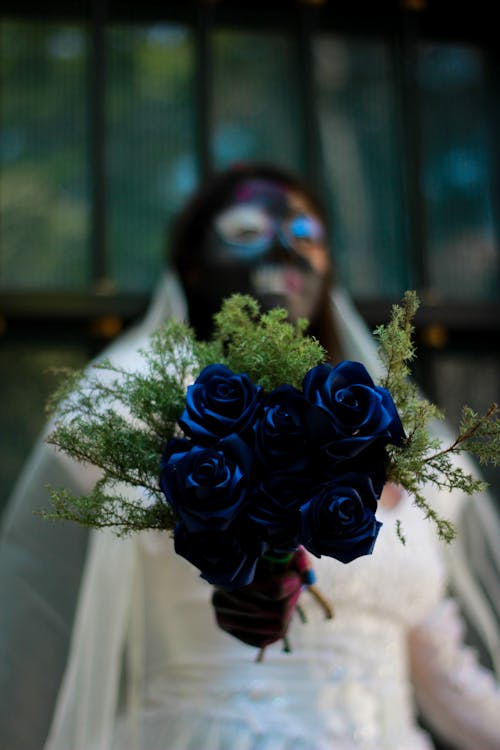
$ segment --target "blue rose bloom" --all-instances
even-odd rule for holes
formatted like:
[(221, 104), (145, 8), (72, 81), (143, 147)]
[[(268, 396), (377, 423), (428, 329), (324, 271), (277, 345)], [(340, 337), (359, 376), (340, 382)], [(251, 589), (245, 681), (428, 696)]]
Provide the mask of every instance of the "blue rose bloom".
[(266, 469), (279, 470), (285, 469), (292, 473), (304, 472), (307, 468), (309, 463), (309, 456), (307, 426), (307, 415), (312, 407), (299, 390), (290, 385), (283, 385), (278, 387), (267, 396), (263, 402), (258, 418), (253, 425), (255, 436), (255, 448), (257, 457)]
[(324, 484), (348, 473), (365, 475), (369, 477), (375, 496), (379, 498), (387, 479), (386, 471), (389, 459), (386, 449), (382, 441), (378, 440), (362, 443), (364, 447), (361, 452), (356, 452), (357, 446), (353, 448), (348, 440), (334, 440), (318, 446), (314, 468), (314, 472), (319, 484)]
[(252, 420), (260, 401), (262, 389), (254, 384), (246, 374), (235, 374), (228, 368), (219, 364), (212, 364), (204, 368), (193, 385), (188, 386), (184, 411), (178, 421), (185, 434), (202, 444), (210, 444), (232, 433), (242, 434)]
[(321, 444), (330, 444), (330, 451), (333, 458), (335, 441), (337, 441), (336, 456), (338, 460), (354, 456), (375, 440), (387, 444), (401, 445), (405, 436), (399, 416), (391, 395), (387, 389), (375, 385), (363, 364), (357, 362), (345, 361), (335, 366), (321, 364), (311, 369), (306, 375), (303, 382), (303, 391), (305, 396), (315, 408), (309, 420), (309, 427), (313, 440)]
[(200, 570), (201, 577), (214, 585), (225, 588), (239, 588), (250, 584), (254, 577), (258, 560), (265, 550), (265, 546), (256, 536), (244, 534), (233, 529), (226, 532), (215, 530), (189, 532), (181, 521), (174, 530), (174, 545), (176, 553), (182, 556)]
[(377, 497), (369, 478), (362, 475), (348, 474), (323, 486), (301, 509), (300, 542), (313, 554), (318, 557), (325, 555), (346, 563), (350, 562), (360, 556), (371, 554), (380, 528), (382, 524), (376, 520), (375, 515), (377, 504)]
[(249, 519), (258, 526), (260, 535), (269, 545), (274, 550), (290, 551), (295, 549), (299, 546), (300, 517), (300, 508), (311, 492), (311, 482), (306, 474), (302, 477), (292, 477), (286, 474), (273, 474), (261, 483), (254, 491), (247, 511)]
[(251, 455), (247, 446), (236, 436), (232, 435), (220, 441), (214, 447), (205, 447), (194, 444), (187, 440), (172, 439), (168, 444), (163, 457), (160, 478), (160, 486), (167, 500), (189, 531), (200, 531), (207, 528), (225, 530), (239, 512), (247, 497), (248, 479), (251, 468)]

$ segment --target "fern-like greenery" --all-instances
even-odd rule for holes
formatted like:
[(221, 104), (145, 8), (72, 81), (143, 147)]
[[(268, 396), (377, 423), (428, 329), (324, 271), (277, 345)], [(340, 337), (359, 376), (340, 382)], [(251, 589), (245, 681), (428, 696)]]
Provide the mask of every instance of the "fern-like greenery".
[[(90, 495), (78, 497), (61, 488), (51, 489), (52, 509), (42, 514), (47, 518), (71, 520), (95, 528), (111, 527), (119, 534), (144, 529), (173, 529), (175, 522), (174, 515), (162, 498), (158, 482), (161, 458), (166, 442), (178, 432), (177, 420), (183, 411), (186, 387), (206, 365), (215, 362), (224, 364), (235, 372), (245, 372), (268, 392), (284, 382), (299, 387), (306, 372), (326, 359), (326, 352), (316, 340), (306, 335), (307, 321), (288, 323), (286, 310), (276, 309), (261, 315), (258, 304), (253, 298), (237, 294), (226, 300), (215, 318), (215, 332), (210, 342), (197, 342), (193, 331), (183, 323), (169, 321), (151, 337), (148, 347), (142, 351), (142, 366), (139, 371), (129, 372), (107, 360), (94, 365), (85, 372), (66, 374), (50, 405), (55, 417), (55, 427), (47, 440), (76, 460), (94, 465), (101, 470), (101, 476)], [(439, 536), (450, 541), (454, 528), (429, 506), (424, 495), (425, 485), (430, 483), (442, 489), (458, 488), (470, 494), (480, 491), (485, 485), (454, 464), (453, 456), (467, 449), (483, 462), (498, 463), (500, 442), (498, 408), (494, 404), (483, 417), (465, 407), (459, 432), (451, 445), (444, 447), (429, 431), (429, 421), (441, 417), (438, 409), (420, 396), (410, 377), (415, 351), (413, 341), (413, 320), (419, 304), (415, 292), (407, 292), (401, 306), (394, 306), (389, 324), (375, 330), (385, 374), (380, 384), (390, 389), (408, 436), (402, 447), (389, 446), (388, 479), (406, 487), (427, 517), (435, 522)]]
[(299, 388), (307, 370), (326, 360), (326, 352), (316, 340), (306, 335), (308, 321), (302, 318), (294, 326), (287, 321), (287, 310), (277, 308), (261, 315), (257, 301), (246, 295), (235, 294), (224, 302), (221, 311), (215, 315), (215, 340), (220, 343), (225, 353), (226, 364), (235, 372), (244, 372), (257, 384), (262, 386), (265, 391), (269, 391), (283, 383), (288, 383)]
[[(481, 462), (498, 464), (500, 453), (500, 424), (498, 420), (498, 406), (493, 403), (484, 415), (479, 415), (469, 408), (464, 406), (459, 432), (449, 446), (443, 446), (440, 440), (432, 434), (429, 425), (434, 419), (443, 419), (443, 415), (438, 408), (420, 395), (417, 388), (409, 377), (411, 372), (410, 364), (415, 358), (413, 319), (418, 309), (419, 301), (415, 292), (410, 291), (405, 294), (402, 306), (393, 306), (390, 322), (386, 325), (377, 327), (374, 332), (379, 344), (379, 356), (386, 372), (380, 384), (389, 389), (397, 406), (407, 437), (402, 447), (388, 446), (389, 458), (388, 479), (406, 488), (426, 517), (435, 523), (438, 536), (446, 541), (451, 541), (455, 534), (454, 528), (448, 520), (441, 518), (425, 499), (425, 486), (433, 485), (439, 489), (448, 491), (458, 489), (471, 496), (485, 489), (486, 484), (467, 472), (452, 459), (464, 451), (475, 455)], [(400, 526), (397, 533), (402, 537)]]

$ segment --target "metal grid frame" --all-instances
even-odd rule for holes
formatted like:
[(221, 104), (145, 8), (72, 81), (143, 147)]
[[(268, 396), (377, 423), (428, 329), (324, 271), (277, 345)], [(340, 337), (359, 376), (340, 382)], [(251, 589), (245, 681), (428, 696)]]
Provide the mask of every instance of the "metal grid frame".
[[(88, 76), (90, 112), (91, 210), (91, 287), (79, 293), (30, 293), (3, 291), (0, 303), (0, 317), (5, 335), (52, 335), (67, 329), (82, 335), (99, 329), (88, 325), (97, 319), (113, 315), (126, 324), (142, 312), (147, 304), (147, 295), (138, 293), (104, 293), (108, 263), (106, 241), (106, 152), (104, 107), (107, 68), (105, 38), (105, 25), (117, 22), (132, 24), (163, 21), (181, 22), (191, 28), (195, 36), (196, 61), (195, 100), (197, 131), (197, 161), (200, 175), (206, 175), (212, 168), (211, 137), (211, 101), (212, 59), (210, 47), (210, 31), (218, 28), (268, 29), (285, 31), (293, 36), (296, 47), (302, 119), (300, 124), (303, 172), (317, 183), (320, 173), (312, 62), (312, 40), (315, 30), (379, 37), (389, 44), (397, 76), (396, 84), (403, 125), (403, 157), (406, 175), (406, 202), (408, 209), (409, 260), (418, 288), (425, 288), (428, 276), (425, 261), (425, 214), (420, 187), (420, 145), (415, 116), (419, 107), (415, 81), (415, 47), (422, 39), (480, 44), (487, 57), (491, 80), (498, 80), (498, 49), (492, 37), (491, 8), (487, 2), (475, 3), (473, 16), (452, 2), (416, 0), (370, 3), (340, 3), (327, 0), (277, 0), (273, 2), (217, 0), (188, 0), (159, 3), (153, 1), (138, 3), (97, 0), (43, 3), (43, 11), (37, 3), (20, 1), (4, 3), (0, 17), (33, 20), (43, 16), (43, 20), (80, 21), (88, 26), (91, 47)], [(426, 303), (416, 320), (420, 329), (434, 324), (444, 327), (452, 344), (465, 347), (486, 345), (499, 340), (500, 324), (500, 305), (495, 303), (439, 304)], [(355, 300), (370, 326), (385, 319), (394, 300), (378, 298), (370, 300)], [(491, 122), (500, 122), (500, 103), (492, 101)], [(498, 152), (492, 155), (496, 179), (500, 186), (500, 156)], [(497, 196), (496, 224), (500, 238), (500, 205)]]

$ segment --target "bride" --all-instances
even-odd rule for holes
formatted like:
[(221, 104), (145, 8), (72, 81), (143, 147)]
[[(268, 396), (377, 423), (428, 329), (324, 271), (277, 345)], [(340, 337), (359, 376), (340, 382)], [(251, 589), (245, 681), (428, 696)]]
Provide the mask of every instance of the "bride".
[[(401, 489), (387, 484), (376, 516), (383, 524), (373, 554), (345, 565), (326, 556), (313, 561), (318, 587), (334, 605), (335, 617), (329, 620), (306, 589), (299, 597), (306, 623), (295, 614), (288, 632), (291, 654), (273, 643), (258, 664), (255, 650), (219, 628), (211, 602), (212, 587), (198, 577), (196, 569), (174, 552), (172, 542), (164, 532), (142, 532), (121, 541), (108, 532), (91, 532), (88, 546), (81, 530), (61, 524), (55, 527), (33, 516), (32, 510), (46, 503), (45, 485), (66, 486), (80, 494), (93, 486), (95, 472), (40, 444), (20, 479), (6, 517), (1, 554), (1, 615), (5, 623), (0, 731), (6, 750), (112, 750), (428, 750), (433, 742), (416, 720), (418, 710), (435, 733), (460, 750), (500, 750), (500, 689), (489, 671), (481, 667), (463, 641), (463, 628), (456, 604), (447, 594), (450, 574), (456, 569), (492, 648), (498, 647), (497, 633), (475, 588), (467, 584), (467, 565), (457, 552), (450, 554), (436, 538), (432, 527)], [(139, 353), (149, 334), (169, 316), (188, 318), (201, 338), (209, 335), (211, 318), (225, 296), (237, 290), (255, 295), (265, 309), (277, 304), (288, 309), (291, 318), (308, 317), (312, 332), (325, 346), (334, 362), (340, 357), (363, 361), (374, 376), (378, 366), (371, 339), (347, 298), (333, 286), (325, 214), (316, 196), (296, 178), (269, 166), (242, 165), (215, 176), (195, 194), (177, 221), (171, 246), (171, 262), (177, 273), (164, 276), (146, 319), (110, 347), (105, 356), (129, 370), (143, 366)], [(457, 494), (444, 497), (430, 489), (427, 498), (445, 517), (458, 521), (466, 499)], [(396, 519), (402, 522), (408, 542), (403, 547), (395, 532)]]

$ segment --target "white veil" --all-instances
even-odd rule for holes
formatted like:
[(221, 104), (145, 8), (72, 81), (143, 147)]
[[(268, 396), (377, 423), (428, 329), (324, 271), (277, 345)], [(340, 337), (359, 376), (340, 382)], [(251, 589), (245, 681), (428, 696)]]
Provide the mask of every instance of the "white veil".
[[(124, 636), (119, 629), (127, 626), (129, 612), (130, 578), (122, 573), (132, 566), (134, 543), (118, 542), (112, 534), (89, 533), (75, 524), (47, 522), (35, 513), (48, 505), (48, 487), (64, 487), (76, 494), (86, 494), (96, 482), (97, 474), (92, 467), (77, 464), (45, 442), (50, 423), (38, 439), (7, 503), (0, 535), (0, 746), (9, 750), (41, 750), (52, 720), (56, 699), (59, 693), (58, 714), (68, 734), (61, 748), (87, 747), (84, 728), (79, 745), (68, 737), (78, 737), (78, 729), (68, 729), (71, 715), (78, 726), (88, 719), (94, 725), (101, 711), (112, 716), (118, 675), (113, 674), (118, 668)], [(186, 319), (185, 303), (179, 286), (172, 276), (165, 274), (160, 281), (144, 319), (116, 340), (98, 358), (106, 356), (130, 369), (139, 365), (138, 349), (146, 343), (148, 336), (168, 318)], [(97, 674), (110, 681), (100, 692), (94, 689)], [(68, 683), (78, 692), (78, 706), (64, 687)], [(83, 649), (80, 659), (74, 660), (77, 645)], [(92, 575), (101, 576), (96, 585), (92, 585)], [(106, 580), (102, 579), (102, 570), (108, 571)], [(106, 556), (99, 567), (99, 554)], [(61, 679), (65, 672), (65, 682), (61, 689)], [(108, 617), (114, 620), (107, 629)], [(102, 652), (95, 650), (100, 643)]]
[[(1, 642), (4, 680), (1, 704), (6, 696), (7, 709), (23, 716), (26, 728), (21, 729), (1, 716), (0, 731), (8, 746), (21, 750), (39, 750), (43, 745), (65, 660), (66, 665), (45, 750), (111, 750), (117, 706), (125, 700), (132, 730), (140, 733), (138, 712), (143, 690), (144, 634), (139, 616), (146, 604), (137, 569), (141, 563), (140, 546), (145, 543), (143, 533), (120, 541), (108, 532), (92, 532), (85, 558), (85, 539), (77, 544), (72, 539), (80, 533), (63, 524), (56, 527), (31, 517), (32, 508), (41, 503), (42, 489), (46, 484), (78, 485), (83, 492), (85, 481), (82, 471), (41, 443), (24, 472), (10, 506), (3, 534), (0, 560), (4, 583), (0, 592), (2, 611), (9, 610), (5, 641)], [(105, 354), (126, 367), (141, 367), (137, 349), (145, 344), (147, 337), (167, 317), (185, 317), (185, 308), (181, 292), (174, 277), (167, 274), (161, 281), (150, 310), (142, 323), (115, 343)], [(460, 542), (450, 548), (451, 577), (468, 615), (493, 654), (499, 652), (498, 621), (489, 607), (483, 591), (484, 581), (478, 586)], [(332, 304), (344, 356), (364, 362), (374, 377), (380, 367), (372, 337), (347, 296), (336, 289), (332, 294)], [(471, 517), (476, 523), (482, 538), (494, 542), (498, 537), (498, 522), (491, 499), (486, 495), (472, 501), (476, 509)], [(51, 687), (44, 696), (30, 694), (30, 670), (37, 675), (40, 694), (45, 679)], [(498, 568), (492, 572), (483, 570), (489, 582), (499, 587)], [(52, 481), (43, 466), (58, 465), (57, 481)], [(73, 615), (78, 578), (82, 575), (73, 627)], [(460, 518), (463, 501), (459, 499), (453, 515)], [(47, 649), (56, 655), (53, 665), (45, 656)], [(37, 623), (40, 619), (45, 625), (40, 636)], [(9, 669), (9, 655), (13, 652), (16, 658)], [(58, 586), (56, 592), (50, 592), (49, 581)], [(9, 689), (14, 683), (16, 696), (9, 696)], [(36, 533), (36, 544), (25, 543)], [(57, 599), (71, 599), (62, 607)]]

